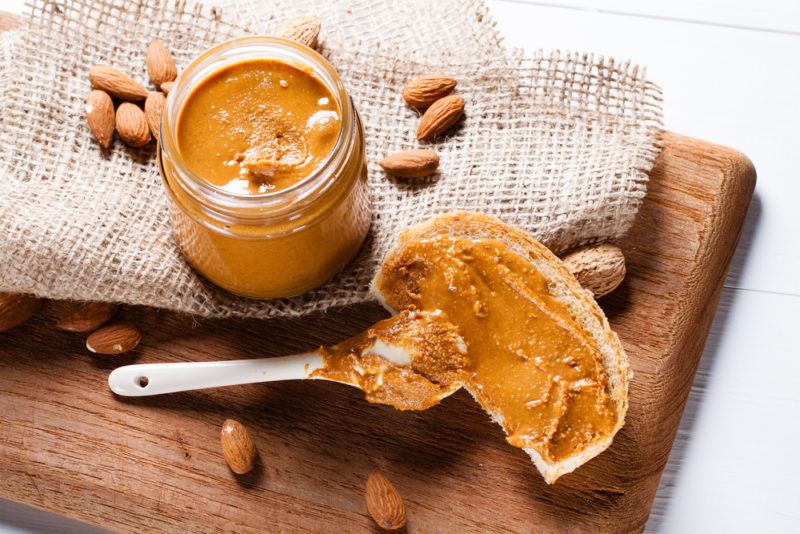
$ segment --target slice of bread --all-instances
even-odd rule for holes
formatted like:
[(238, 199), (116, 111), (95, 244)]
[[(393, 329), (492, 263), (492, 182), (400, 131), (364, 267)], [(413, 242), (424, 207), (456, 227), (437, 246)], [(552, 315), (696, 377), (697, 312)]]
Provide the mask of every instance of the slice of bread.
[[(484, 238), (500, 240), (513, 252), (526, 260), (548, 280), (551, 296), (565, 305), (575, 322), (591, 335), (591, 339), (599, 353), (608, 378), (606, 388), (608, 394), (616, 408), (617, 419), (612, 431), (606, 436), (602, 436), (574, 454), (556, 462), (549, 461), (532, 448), (524, 448), (548, 484), (552, 483), (561, 476), (574, 470), (600, 453), (610, 445), (616, 432), (623, 426), (628, 404), (628, 386), (631, 375), (627, 358), (617, 335), (612, 331), (604, 314), (589, 291), (583, 289), (573, 276), (550, 250), (523, 231), (490, 216), (465, 212), (456, 212), (436, 217), (403, 231), (393, 249), (389, 251), (378, 273), (372, 283), (372, 291), (376, 298), (392, 312), (398, 312), (388, 305), (382, 290), (385, 275), (399, 267), (399, 259), (405, 246), (415, 241), (443, 235), (479, 239)], [(495, 422), (502, 423), (502, 414), (490, 413)]]

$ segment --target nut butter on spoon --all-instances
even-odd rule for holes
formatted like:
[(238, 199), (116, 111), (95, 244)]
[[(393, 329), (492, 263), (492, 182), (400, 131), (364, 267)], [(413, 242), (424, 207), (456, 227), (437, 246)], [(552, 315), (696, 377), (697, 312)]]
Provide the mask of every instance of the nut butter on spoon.
[(109, 387), (114, 393), (124, 396), (144, 396), (242, 384), (297, 379), (323, 379), (351, 385), (362, 389), (369, 402), (389, 405), (401, 410), (423, 410), (433, 406), (459, 389), (467, 378), (466, 345), (456, 329), (440, 311), (427, 312), (407, 310), (377, 323), (363, 333), (331, 347), (321, 347), (315, 351), (283, 357), (230, 361), (142, 364), (119, 367), (108, 376)]

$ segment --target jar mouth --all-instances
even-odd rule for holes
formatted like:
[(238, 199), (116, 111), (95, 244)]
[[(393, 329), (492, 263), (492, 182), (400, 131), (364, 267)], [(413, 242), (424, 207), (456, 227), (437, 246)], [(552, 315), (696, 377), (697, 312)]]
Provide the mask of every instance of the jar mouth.
[[(354, 110), (352, 102), (340, 77), (331, 64), (314, 50), (289, 40), (270, 36), (251, 36), (231, 39), (204, 51), (178, 76), (174, 87), (167, 97), (161, 123), (160, 147), (170, 158), (182, 187), (188, 189), (193, 195), (208, 199), (209, 208), (222, 214), (235, 212), (239, 217), (247, 214), (241, 210), (255, 210), (254, 216), (263, 217), (265, 212), (284, 211), (288, 204), (296, 206), (305, 199), (324, 193), (337, 174), (330, 171), (340, 165), (347, 150), (351, 132), (354, 127)], [(337, 138), (332, 148), (320, 164), (307, 175), (288, 187), (263, 193), (243, 193), (227, 190), (214, 184), (192, 171), (181, 157), (177, 139), (177, 121), (186, 100), (196, 86), (221, 69), (240, 62), (255, 59), (269, 59), (309, 68), (327, 87), (340, 109), (341, 123)]]

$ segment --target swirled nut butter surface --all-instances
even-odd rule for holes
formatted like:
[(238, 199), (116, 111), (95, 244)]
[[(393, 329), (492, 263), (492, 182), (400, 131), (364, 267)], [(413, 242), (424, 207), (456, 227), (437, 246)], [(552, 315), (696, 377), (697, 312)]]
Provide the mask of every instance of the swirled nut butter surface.
[(441, 311), (427, 312), (405, 310), (391, 318), (378, 322), (362, 334), (332, 347), (320, 348), (326, 366), (312, 373), (311, 378), (323, 378), (358, 386), (364, 391), (368, 402), (390, 405), (401, 410), (423, 410), (429, 408), (462, 386), (467, 377), (467, 364), (466, 347), (455, 326), (449, 322)]
[(178, 147), (183, 158), (194, 173), (206, 180), (228, 191), (242, 193), (263, 193), (287, 188), (308, 176), (327, 158), (336, 142), (341, 125), (340, 114), (336, 101), (321, 80), (301, 67), (270, 59), (258, 59), (233, 64), (214, 73), (199, 84), (186, 99), (179, 117), (177, 129)]
[(616, 408), (607, 391), (607, 377), (600, 354), (590, 335), (575, 319), (567, 305), (551, 296), (548, 280), (530, 262), (498, 239), (439, 236), (408, 241), (381, 270), (375, 282), (387, 305), (393, 308), (441, 309), (458, 328), (467, 344), (469, 378), (466, 387), (505, 430), (508, 442), (517, 447), (536, 450), (547, 462), (558, 462), (613, 434), (617, 420)]

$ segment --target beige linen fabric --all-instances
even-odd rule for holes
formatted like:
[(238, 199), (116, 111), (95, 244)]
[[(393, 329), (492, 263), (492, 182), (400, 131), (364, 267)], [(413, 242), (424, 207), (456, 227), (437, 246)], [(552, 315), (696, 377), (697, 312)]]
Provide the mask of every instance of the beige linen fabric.
[[(661, 125), (660, 91), (636, 66), (589, 54), (545, 52), (507, 54), (484, 5), (475, 0), (440, 3), (427, 1), (276, 0), (272, 2), (218, 0), (219, 6), (203, 7), (180, 0), (134, 1), (114, 0), (35, 1), (29, 26), (14, 39), (6, 35), (0, 48), (4, 67), (0, 78), (0, 291), (26, 292), (57, 299), (104, 300), (147, 305), (207, 316), (294, 316), (367, 300), (369, 279), (401, 228), (456, 208), (487, 213), (528, 230), (547, 244), (560, 248), (617, 238), (629, 227), (645, 193), (648, 172), (658, 152), (657, 136)], [(274, 30), (286, 14), (319, 14), (323, 20), (322, 50), (342, 75), (365, 123), (374, 216), (368, 242), (354, 262), (325, 286), (297, 298), (261, 302), (234, 297), (206, 283), (187, 266), (172, 240), (167, 201), (154, 160), (155, 148), (130, 149), (117, 139), (110, 154), (104, 155), (85, 126), (84, 100), (89, 91), (87, 71), (95, 62), (115, 65), (145, 83), (144, 50), (155, 36), (167, 42), (181, 69), (201, 50), (231, 37)], [(401, 87), (409, 77), (434, 72), (453, 73), (459, 80), (457, 91), (466, 100), (466, 117), (461, 126), (434, 147), (441, 155), (440, 173), (424, 184), (412, 185), (387, 177), (376, 163), (389, 152), (419, 146), (414, 136), (419, 115), (402, 103)]]

